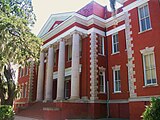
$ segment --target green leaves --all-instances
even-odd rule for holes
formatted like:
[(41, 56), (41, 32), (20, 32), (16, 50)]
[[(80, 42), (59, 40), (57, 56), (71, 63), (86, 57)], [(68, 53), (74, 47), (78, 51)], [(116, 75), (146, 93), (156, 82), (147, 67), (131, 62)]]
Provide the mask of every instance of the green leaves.
[(15, 16), (7, 16), (5, 13), (1, 12), (0, 13), (0, 52), (1, 50), (0, 57), (0, 68), (2, 71), (2, 67), (9, 62), (24, 64), (27, 59), (30, 58), (38, 59), (40, 50), (41, 40), (31, 33), (30, 29), (27, 25), (27, 20), (26, 20), (22, 18), (18, 18)]
[(7, 105), (1, 105), (0, 108), (0, 120), (14, 120), (14, 115), (13, 108), (11, 106)]
[(155, 97), (151, 98), (151, 103), (148, 107), (147, 105), (145, 111), (142, 116), (143, 118), (143, 120), (159, 120), (160, 118), (160, 97), (158, 98), (153, 98)]

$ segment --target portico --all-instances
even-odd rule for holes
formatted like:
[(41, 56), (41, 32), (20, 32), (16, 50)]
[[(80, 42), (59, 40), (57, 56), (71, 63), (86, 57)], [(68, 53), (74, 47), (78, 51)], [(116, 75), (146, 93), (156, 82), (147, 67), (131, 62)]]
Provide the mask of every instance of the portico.
[[(80, 42), (82, 33), (79, 32), (75, 30), (68, 35), (66, 37), (62, 38), (41, 51), (40, 58), (40, 62), (38, 74), (37, 91), (37, 101), (45, 101), (45, 102), (54, 100), (52, 96), (53, 96), (53, 93), (52, 92), (54, 88), (53, 87), (53, 79), (57, 79), (57, 84), (56, 101), (60, 101), (65, 99), (65, 77), (70, 76), (71, 78), (71, 83), (70, 98), (71, 100), (75, 100), (80, 99), (80, 71), (81, 67), (80, 62)], [(72, 56), (71, 67), (67, 68), (65, 68), (66, 46), (69, 43), (73, 44), (72, 45)], [(53, 71), (54, 65), (54, 54), (55, 48), (52, 46), (56, 46), (59, 50), (58, 55), (58, 69), (57, 71)], [(44, 63), (46, 62), (45, 59), (45, 53), (47, 54), (46, 59), (47, 57), (46, 70), (46, 75), (44, 74), (45, 70)], [(42, 84), (46, 83), (45, 84), (45, 85)], [(68, 70), (68, 74), (67, 72)]]

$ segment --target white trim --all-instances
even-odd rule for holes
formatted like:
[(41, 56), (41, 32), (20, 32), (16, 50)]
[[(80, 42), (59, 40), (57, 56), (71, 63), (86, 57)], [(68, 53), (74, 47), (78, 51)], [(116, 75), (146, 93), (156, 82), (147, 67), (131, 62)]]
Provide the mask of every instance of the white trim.
[[(119, 12), (121, 13), (116, 14), (116, 16), (113, 16), (107, 19), (106, 18), (105, 24), (106, 22), (106, 28), (107, 27), (112, 26), (114, 24), (110, 24), (108, 23), (115, 21), (113, 20), (116, 19), (117, 21), (121, 21), (124, 20), (124, 12)], [(109, 26), (107, 26), (108, 24), (109, 24)]]
[(71, 35), (69, 34), (75, 31), (78, 31), (84, 34), (87, 34), (85, 33), (90, 34), (93, 32), (97, 33), (103, 36), (105, 36), (105, 32), (102, 31), (95, 28), (92, 28), (88, 30), (86, 30), (82, 28), (75, 26), (74, 27), (68, 30), (57, 37), (43, 45), (41, 48), (43, 49), (47, 48), (52, 44), (56, 43), (58, 41), (62, 38), (67, 37), (65, 36)]
[[(65, 71), (65, 77), (68, 76), (72, 75), (71, 74), (72, 67), (68, 67), (70, 68), (66, 68)], [(54, 72), (53, 73), (53, 79), (57, 79), (58, 77), (58, 71)], [(81, 72), (81, 65), (79, 65), (79, 72)]]
[(147, 2), (151, 0), (136, 0), (136, 1), (130, 4), (123, 8), (123, 11), (126, 12), (131, 10), (142, 5)]
[[(120, 72), (120, 65), (116, 65), (112, 67), (113, 73), (113, 79), (114, 85), (113, 83), (114, 87), (114, 93), (121, 93), (121, 88), (120, 91), (116, 91), (115, 88), (116, 88), (115, 81), (115, 71), (119, 71)], [(121, 84), (121, 79), (119, 77), (120, 82)], [(120, 74), (121, 73), (119, 73), (119, 74)], [(120, 84), (120, 86), (121, 86), (121, 85)]]
[[(51, 14), (47, 21), (46, 22), (43, 26), (38, 34), (38, 37), (42, 37), (52, 26), (56, 20), (61, 20), (65, 19), (64, 20), (68, 17), (74, 14), (74, 12), (67, 12), (65, 13)], [(57, 18), (58, 16), (58, 19)]]
[(120, 99), (118, 100), (109, 100), (109, 103), (129, 103), (128, 99)]
[(122, 25), (111, 30), (106, 32), (106, 36), (109, 36), (118, 32), (125, 29), (126, 27), (124, 23), (123, 25)]
[(48, 39), (58, 33), (59, 33), (60, 30), (62, 30), (76, 22), (81, 24), (87, 26), (91, 25), (93, 23), (99, 26), (104, 27), (105, 25), (105, 20), (95, 15), (92, 15), (88, 17), (85, 17), (77, 13), (74, 13), (72, 16), (60, 24), (56, 27), (54, 28), (50, 31), (41, 37), (44, 41)]
[(129, 101), (130, 102), (144, 101), (142, 102), (146, 101), (151, 101), (151, 98), (154, 97), (160, 97), (160, 95), (153, 95), (151, 96), (141, 96), (134, 98), (130, 98)]
[(148, 54), (154, 52), (154, 48), (156, 47), (145, 47), (145, 49), (141, 50), (140, 49), (141, 54), (146, 55), (144, 54)]
[(87, 34), (91, 34), (93, 32), (98, 34), (102, 36), (105, 36), (105, 32), (100, 30), (96, 28), (92, 28), (88, 30), (87, 33)]

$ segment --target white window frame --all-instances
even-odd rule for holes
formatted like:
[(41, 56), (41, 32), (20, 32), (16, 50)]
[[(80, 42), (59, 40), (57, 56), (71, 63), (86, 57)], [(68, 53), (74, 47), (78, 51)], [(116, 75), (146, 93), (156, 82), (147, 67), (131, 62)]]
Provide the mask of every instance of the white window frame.
[[(152, 27), (151, 22), (150, 14), (149, 7), (148, 3), (146, 3), (138, 7), (138, 14), (139, 20), (140, 32), (142, 32), (152, 29), (151, 25)], [(145, 24), (145, 28), (146, 28), (145, 30), (142, 30), (142, 26), (141, 21), (142, 19), (140, 15), (140, 9), (145, 7), (146, 5), (148, 9), (148, 16), (145, 16), (143, 19), (147, 20), (145, 19), (149, 17), (150, 26), (151, 27), (147, 29), (147, 28), (147, 24)], [(143, 12), (144, 12), (144, 11), (143, 10)]]
[[(157, 79), (156, 68), (155, 55), (154, 51), (154, 47), (149, 47), (151, 48), (146, 47), (145, 49), (141, 50), (140, 51), (142, 55), (143, 62), (143, 66), (144, 78), (144, 82), (145, 86), (156, 85), (157, 85)], [(149, 55), (153, 54), (153, 59), (155, 72), (155, 76), (156, 82), (154, 83), (147, 84), (147, 80), (146, 75), (147, 77), (146, 70), (145, 66), (146, 66), (145, 62), (145, 58), (143, 58), (147, 55)], [(154, 68), (149, 68), (152, 69)], [(151, 76), (152, 76), (152, 75), (151, 74)]]
[(121, 75), (118, 81), (120, 81), (120, 90), (116, 90), (116, 85), (115, 74), (116, 70), (117, 72), (118, 70), (120, 75), (120, 65), (114, 65), (116, 66), (112, 67), (113, 72), (113, 76), (114, 88), (114, 93), (121, 93)]
[[(98, 41), (101, 41), (101, 42), (98, 42), (98, 50), (100, 55), (104, 55), (104, 37), (103, 36), (100, 36), (98, 37)], [(101, 45), (101, 50), (99, 51)], [(101, 43), (100, 45), (99, 43)], [(101, 51), (101, 52), (100, 51)]]
[[(119, 45), (118, 32), (113, 34), (112, 35), (112, 54), (115, 54), (120, 52), (119, 49)], [(116, 51), (114, 51), (114, 45), (116, 44), (117, 45), (118, 43), (118, 50)], [(114, 36), (117, 35), (117, 39), (118, 39), (116, 43), (115, 44), (114, 41)]]
[[(101, 93), (106, 93), (106, 86), (105, 75), (105, 71), (104, 70), (100, 70), (99, 73), (99, 79), (100, 85), (99, 83), (100, 90), (99, 88), (100, 92)], [(101, 81), (100, 76), (102, 75), (103, 79), (103, 85), (102, 88), (103, 86), (103, 91), (101, 91)], [(100, 74), (101, 72), (102, 74)]]

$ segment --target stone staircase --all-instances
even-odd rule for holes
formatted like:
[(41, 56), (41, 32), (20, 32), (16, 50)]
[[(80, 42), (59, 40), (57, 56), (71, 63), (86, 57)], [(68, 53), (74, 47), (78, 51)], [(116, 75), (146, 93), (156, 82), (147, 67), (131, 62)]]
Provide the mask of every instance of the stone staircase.
[(15, 114), (18, 116), (20, 116), (33, 118), (41, 120), (45, 118), (42, 117), (44, 117), (44, 113), (43, 109), (46, 108), (55, 108), (55, 105), (52, 103), (50, 103), (46, 102), (48, 103), (37, 102), (35, 103), (34, 103), (28, 107), (26, 108), (21, 108), (18, 113)]

